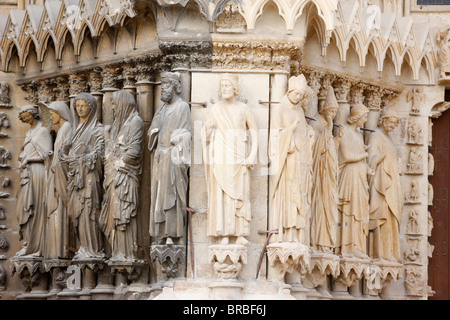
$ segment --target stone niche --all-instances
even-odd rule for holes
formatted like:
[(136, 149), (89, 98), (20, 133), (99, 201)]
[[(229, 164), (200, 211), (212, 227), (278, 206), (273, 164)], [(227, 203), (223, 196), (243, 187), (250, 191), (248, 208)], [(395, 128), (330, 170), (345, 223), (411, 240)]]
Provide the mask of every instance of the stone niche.
[[(193, 126), (192, 153), (192, 164), (190, 169), (189, 200), (189, 207), (196, 209), (197, 213), (192, 215), (192, 230), (195, 267), (190, 264), (191, 253), (188, 246), (188, 255), (187, 278), (215, 278), (212, 265), (208, 259), (208, 248), (215, 243), (206, 235), (207, 225), (207, 194), (205, 178), (205, 171), (202, 159), (201, 130), (202, 124), (205, 120), (207, 107), (219, 101), (219, 80), (221, 73), (199, 72), (192, 72), (192, 78), (191, 101), (200, 103), (207, 102), (206, 108), (199, 104), (192, 104), (191, 113)], [(251, 110), (259, 130), (259, 140), (258, 163), (251, 172), (251, 178), (250, 182), (252, 214), (250, 226), (250, 235), (246, 238), (251, 242), (247, 247), (247, 263), (243, 265), (238, 279), (246, 280), (255, 279), (258, 263), (265, 241), (265, 235), (258, 234), (258, 230), (267, 230), (268, 196), (267, 153), (269, 110), (269, 106), (258, 101), (269, 101), (269, 74), (249, 73), (239, 73), (239, 89), (240, 93), (239, 100), (247, 103)], [(263, 263), (258, 276), (264, 278), (267, 274)]]

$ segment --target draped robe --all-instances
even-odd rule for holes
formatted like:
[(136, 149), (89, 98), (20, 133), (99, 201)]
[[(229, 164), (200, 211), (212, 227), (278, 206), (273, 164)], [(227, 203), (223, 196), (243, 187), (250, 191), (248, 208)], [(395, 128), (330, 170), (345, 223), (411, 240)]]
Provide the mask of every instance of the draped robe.
[(250, 232), (251, 209), (250, 194), (250, 174), (245, 162), (248, 156), (251, 142), (253, 150), (257, 148), (258, 141), (249, 141), (247, 127), (256, 133), (257, 127), (249, 108), (246, 104), (237, 101), (230, 107), (221, 101), (209, 107), (208, 120), (212, 127), (203, 126), (201, 134), (208, 196), (208, 212), (207, 235), (216, 237), (221, 236), (247, 236)]
[(37, 123), (35, 128), (30, 128), (26, 134), (24, 143), (21, 147), (19, 156), (20, 178), (20, 188), (18, 188), (16, 214), (20, 226), (19, 231), (20, 238), (24, 243), (24, 249), (21, 250), (19, 255), (43, 255), (45, 239), (44, 240), (46, 209), (45, 211), (46, 169), (48, 165), (49, 157), (53, 151), (53, 142), (49, 131), (44, 127), (40, 121), (35, 120)]
[[(401, 263), (399, 236), (399, 231), (403, 204), (397, 152), (395, 147), (390, 138), (381, 132), (375, 132), (371, 134), (369, 149), (369, 164), (371, 167), (375, 166), (375, 174), (370, 180), (370, 201), (369, 228), (370, 232), (369, 251), (371, 258), (380, 259)], [(377, 163), (375, 161), (382, 155), (381, 161)]]
[(278, 234), (274, 234), (271, 238), (271, 242), (286, 242), (284, 231), (290, 229), (297, 234), (298, 241), (305, 244), (309, 244), (309, 216), (311, 201), (312, 155), (312, 146), (314, 139), (314, 131), (306, 122), (303, 110), (300, 105), (294, 106), (285, 95), (279, 105), (274, 106), (271, 113), (270, 131), (271, 135), (269, 148), (270, 166), (271, 205), (270, 214), (270, 228), (278, 230)]
[(99, 222), (103, 232), (110, 243), (112, 250), (112, 260), (128, 260), (133, 261), (137, 259), (137, 231), (136, 216), (138, 212), (140, 176), (142, 169), (142, 162), (143, 122), (137, 111), (132, 106), (118, 107), (119, 111), (117, 119), (113, 121), (111, 132), (105, 148), (105, 173), (104, 188), (105, 192)]
[(338, 188), (338, 158), (336, 145), (332, 133), (332, 128), (327, 128), (327, 121), (320, 115), (317, 121), (312, 124), (316, 131), (316, 138), (313, 149), (313, 178), (312, 197), (311, 220), (311, 246), (317, 250), (321, 250), (325, 247), (331, 249), (335, 248), (336, 242), (337, 223), (338, 217), (337, 202), (338, 196), (337, 192)]
[(67, 173), (61, 164), (58, 155), (58, 151), (62, 146), (63, 142), (71, 136), (72, 124), (66, 120), (57, 133), (54, 145), (54, 153), (48, 174), (47, 193), (47, 224), (45, 252), (44, 257), (48, 259), (68, 258), (67, 245), (68, 247), (70, 239), (69, 232), (69, 219), (67, 215)]
[(190, 165), (191, 119), (189, 105), (180, 98), (172, 104), (165, 103), (156, 111), (150, 128), (148, 132), (149, 138), (149, 148), (153, 153), (153, 158), (151, 184), (150, 235), (157, 237), (168, 237), (179, 238), (184, 236), (185, 217), (187, 206), (186, 197), (187, 199), (188, 176), (187, 171)]
[(97, 119), (97, 111), (96, 107), (92, 106), (86, 122), (79, 124), (79, 117), (75, 111), (75, 121), (72, 138), (72, 143), (68, 155), (66, 155), (60, 152), (60, 160), (65, 166), (68, 176), (68, 209), (69, 217), (75, 229), (78, 243), (77, 244), (78, 249), (74, 259), (97, 258), (103, 258), (101, 235), (98, 223), (98, 216), (101, 209), (102, 193), (103, 160), (105, 147), (103, 126)]
[(365, 158), (362, 158), (366, 152), (362, 134), (345, 124), (343, 134), (338, 153), (339, 160), (338, 201), (339, 219), (338, 224), (337, 243), (336, 254), (344, 254), (353, 255), (356, 249), (363, 254), (366, 254), (367, 249), (366, 240), (368, 235), (369, 205), (369, 199), (367, 175), (368, 167)]

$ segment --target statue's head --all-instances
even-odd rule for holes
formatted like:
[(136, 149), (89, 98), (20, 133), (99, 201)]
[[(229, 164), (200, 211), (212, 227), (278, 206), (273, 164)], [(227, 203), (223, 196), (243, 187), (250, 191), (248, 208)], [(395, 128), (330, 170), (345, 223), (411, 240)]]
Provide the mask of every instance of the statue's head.
[(87, 118), (91, 113), (95, 113), (97, 110), (97, 102), (94, 96), (89, 93), (84, 92), (79, 94), (74, 98), (75, 111), (79, 118)]
[(382, 112), (380, 119), (380, 123), (383, 128), (387, 131), (389, 132), (395, 129), (398, 125), (400, 121), (400, 119), (397, 113), (393, 110), (392, 110), (387, 109)]
[(239, 79), (238, 75), (234, 74), (226, 73), (220, 76), (220, 91), (221, 97), (225, 99), (228, 97), (235, 96), (235, 97), (239, 96)]
[(36, 120), (40, 119), (39, 111), (38, 106), (32, 105), (24, 105), (20, 110), (18, 115), (20, 120), (21, 121), (28, 124), (31, 124)]
[(59, 123), (61, 118), (65, 120), (65, 121), (72, 122), (72, 116), (69, 108), (67, 104), (63, 101), (53, 101), (48, 107), (50, 114), (52, 118), (52, 121), (55, 125)]
[(289, 79), (288, 87), (287, 96), (291, 103), (295, 105), (300, 103), (301, 106), (305, 111), (313, 94), (313, 90), (307, 83), (305, 76), (302, 73), (298, 76), (294, 76)]
[(180, 79), (180, 74), (177, 72), (164, 72), (161, 76), (161, 100), (164, 102), (169, 102), (175, 94), (176, 95), (180, 95), (182, 89)]
[(369, 110), (362, 104), (358, 103), (351, 105), (350, 115), (347, 121), (350, 124), (355, 124), (359, 127), (362, 127), (365, 122), (367, 121), (368, 115)]
[(322, 107), (319, 112), (322, 116), (327, 117), (327, 115), (329, 115), (333, 120), (336, 115), (339, 109), (339, 104), (338, 106), (337, 100), (335, 96), (333, 87), (329, 86), (327, 91), (327, 95)]

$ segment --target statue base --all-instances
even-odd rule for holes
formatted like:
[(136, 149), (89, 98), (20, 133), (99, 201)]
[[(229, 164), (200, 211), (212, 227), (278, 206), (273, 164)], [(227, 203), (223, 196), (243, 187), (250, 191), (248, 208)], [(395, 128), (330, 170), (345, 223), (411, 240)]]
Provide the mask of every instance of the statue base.
[(305, 276), (309, 269), (310, 261), (310, 248), (303, 244), (294, 242), (284, 242), (280, 243), (272, 243), (267, 246), (267, 254), (269, 265), (268, 275), (270, 280), (276, 280), (283, 281), (286, 274), (294, 271), (294, 269), (298, 271), (302, 278)]
[(160, 273), (164, 274), (166, 279), (174, 278), (182, 276), (185, 270), (186, 266), (186, 247), (183, 245), (167, 244), (162, 245), (152, 245), (150, 248), (150, 257), (152, 261), (158, 261), (160, 266), (159, 270)]
[(332, 294), (334, 300), (353, 300), (360, 297), (359, 288), (359, 281), (365, 276), (367, 276), (368, 268), (370, 263), (370, 259), (364, 259), (353, 257), (345, 257), (340, 257), (339, 265), (340, 271), (339, 275), (335, 278), (334, 277)]
[(327, 281), (328, 276), (332, 276), (334, 279), (339, 273), (339, 257), (331, 253), (324, 252), (318, 251), (312, 251), (311, 256), (310, 269), (304, 280), (304, 284), (309, 290), (308, 294), (308, 298), (315, 299), (331, 299), (332, 297)]
[(243, 264), (247, 264), (247, 247), (243, 245), (231, 244), (227, 244), (225, 245), (211, 245), (208, 249), (209, 262), (213, 265), (214, 272), (218, 278), (227, 279), (236, 279), (240, 273)]
[(45, 272), (45, 269), (43, 263), (43, 257), (33, 256), (30, 255), (26, 256), (15, 256), (10, 259), (11, 274), (13, 275), (17, 273), (25, 290), (27, 292), (16, 297), (18, 299), (22, 300), (27, 299), (46, 299), (48, 295), (47, 284), (48, 286), (48, 276)]

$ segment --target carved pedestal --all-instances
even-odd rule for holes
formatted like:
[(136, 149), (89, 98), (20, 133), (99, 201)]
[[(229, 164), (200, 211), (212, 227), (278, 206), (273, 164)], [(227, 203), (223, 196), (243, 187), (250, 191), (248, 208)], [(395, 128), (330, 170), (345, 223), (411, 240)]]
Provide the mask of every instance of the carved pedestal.
[(213, 264), (214, 272), (218, 278), (229, 279), (236, 279), (238, 276), (242, 268), (242, 264), (247, 264), (247, 248), (242, 245), (236, 245), (230, 244), (228, 245), (211, 245), (208, 249), (209, 262)]
[(71, 265), (71, 260), (65, 259), (51, 259), (49, 260), (44, 260), (43, 263), (45, 272), (49, 272), (50, 276), (49, 292), (47, 300), (57, 299), (57, 294), (67, 288), (67, 268)]
[(17, 296), (17, 299), (46, 299), (48, 294), (47, 288), (48, 282), (48, 276), (45, 272), (44, 266), (42, 262), (43, 258), (42, 257), (24, 256), (16, 256), (11, 258), (10, 257), (11, 272), (13, 276), (16, 272), (17, 273), (22, 282), (26, 293)]
[(166, 277), (168, 279), (179, 277), (184, 275), (186, 256), (186, 250), (185, 246), (181, 245), (152, 245), (150, 249), (150, 257), (152, 261), (158, 260), (161, 267), (161, 271)]
[(311, 255), (310, 270), (307, 274), (303, 282), (304, 286), (309, 289), (307, 296), (311, 299), (331, 299), (332, 297), (329, 291), (327, 278), (330, 274), (334, 278), (338, 277), (339, 271), (339, 257), (333, 254), (315, 251)]
[(366, 277), (366, 293), (372, 298), (376, 298), (389, 299), (394, 298), (389, 295), (387, 288), (389, 284), (400, 279), (403, 268), (402, 264), (381, 260), (374, 260), (370, 265), (368, 269), (368, 274)]
[(341, 257), (339, 264), (340, 272), (338, 276), (334, 279), (333, 284), (333, 290), (332, 294), (334, 299), (341, 300), (349, 300), (357, 298), (361, 296), (360, 289), (360, 280), (365, 276), (367, 276), (368, 268), (370, 261), (365, 259), (346, 257)]
[(79, 293), (79, 300), (92, 300), (92, 291), (96, 288), (97, 282), (97, 273), (104, 268), (105, 264), (105, 259), (100, 259), (94, 258), (92, 259), (80, 259), (72, 261), (72, 265), (75, 269), (79, 269), (81, 272), (81, 290)]
[(146, 265), (144, 261), (138, 260), (139, 261), (132, 262), (120, 261), (108, 262), (108, 266), (109, 266), (111, 270), (111, 274), (115, 274), (115, 289), (114, 293), (115, 299), (119, 299), (126, 298), (141, 290), (134, 288), (133, 283), (137, 281), (141, 277), (142, 272)]

